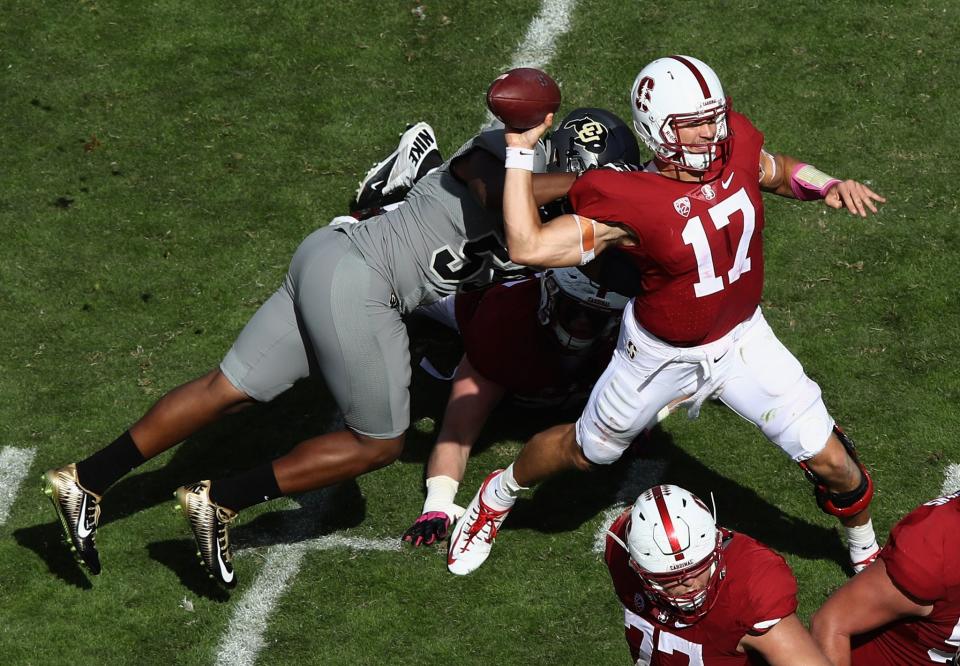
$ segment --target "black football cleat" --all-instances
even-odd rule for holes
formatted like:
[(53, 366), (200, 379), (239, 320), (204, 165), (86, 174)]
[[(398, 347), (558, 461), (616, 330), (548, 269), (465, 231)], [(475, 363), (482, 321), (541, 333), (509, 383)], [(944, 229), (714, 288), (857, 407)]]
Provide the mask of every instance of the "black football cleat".
[(211, 578), (228, 588), (235, 588), (236, 580), (229, 543), (229, 525), (237, 516), (236, 512), (218, 505), (211, 500), (209, 495), (210, 481), (204, 480), (178, 488), (174, 493), (178, 503), (176, 509), (183, 512), (189, 524), (198, 548), (197, 554)]
[(83, 488), (79, 483), (75, 463), (66, 466), (49, 470), (42, 477), (43, 491), (52, 501), (62, 526), (67, 542), (78, 561), (87, 567), (92, 574), (97, 575), (102, 571), (95, 541), (100, 514), (100, 505), (101, 497)]

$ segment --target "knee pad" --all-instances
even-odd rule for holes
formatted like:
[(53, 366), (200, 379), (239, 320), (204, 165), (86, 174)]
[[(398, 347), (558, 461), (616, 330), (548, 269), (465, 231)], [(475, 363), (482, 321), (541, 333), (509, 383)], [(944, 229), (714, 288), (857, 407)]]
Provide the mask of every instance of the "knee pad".
[(624, 450), (618, 445), (611, 441), (601, 433), (602, 427), (597, 423), (591, 431), (583, 426), (583, 415), (576, 423), (575, 433), (577, 443), (586, 459), (591, 463), (597, 465), (609, 465), (619, 460)]
[(822, 479), (804, 462), (798, 463), (808, 479), (814, 486), (814, 492), (817, 503), (821, 510), (828, 514), (841, 518), (849, 517), (857, 514), (864, 510), (871, 502), (874, 490), (874, 485), (870, 474), (858, 458), (855, 447), (852, 441), (838, 426), (834, 425), (833, 431), (861, 472), (861, 480), (857, 488), (851, 491), (840, 493), (829, 490)]

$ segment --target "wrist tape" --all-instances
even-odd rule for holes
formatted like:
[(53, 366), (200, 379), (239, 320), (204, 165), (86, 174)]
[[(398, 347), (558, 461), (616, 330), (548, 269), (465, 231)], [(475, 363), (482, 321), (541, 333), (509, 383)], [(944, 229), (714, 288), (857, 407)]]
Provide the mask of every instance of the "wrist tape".
[(791, 174), (790, 183), (792, 191), (798, 200), (806, 201), (824, 198), (831, 187), (840, 182), (840, 180), (824, 173), (812, 165), (801, 163), (794, 167)]
[(506, 147), (506, 157), (504, 165), (507, 169), (513, 168), (525, 170), (530, 172), (534, 172), (534, 159), (535, 151), (531, 149), (515, 147)]

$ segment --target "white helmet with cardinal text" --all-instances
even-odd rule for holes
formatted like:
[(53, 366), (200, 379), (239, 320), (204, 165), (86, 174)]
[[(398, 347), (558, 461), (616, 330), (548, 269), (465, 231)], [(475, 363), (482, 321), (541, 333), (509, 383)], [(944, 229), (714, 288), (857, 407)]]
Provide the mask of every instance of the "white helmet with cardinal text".
[(541, 295), (538, 311), (538, 321), (552, 331), (561, 347), (570, 352), (579, 352), (591, 348), (595, 341), (610, 338), (618, 331), (622, 313), (629, 299), (621, 294), (608, 290), (592, 280), (576, 267), (547, 269), (540, 277)]
[[(641, 139), (659, 159), (687, 171), (718, 175), (730, 154), (732, 135), (728, 125), (727, 113), (730, 109), (730, 103), (714, 70), (700, 60), (690, 56), (675, 55), (655, 60), (642, 69), (635, 79), (631, 92), (631, 105), (635, 128)], [(716, 132), (712, 141), (701, 143), (680, 142), (679, 130), (684, 127), (698, 126), (712, 123), (716, 125)]]
[[(716, 526), (715, 518), (699, 498), (683, 488), (671, 485), (658, 485), (644, 492), (633, 505), (626, 534), (626, 546), (629, 553), (631, 567), (641, 580), (644, 590), (656, 606), (685, 623), (694, 622), (706, 615), (715, 601), (718, 589), (725, 573), (721, 547), (723, 534)], [(704, 583), (687, 587), (681, 584), (701, 576), (709, 572)]]

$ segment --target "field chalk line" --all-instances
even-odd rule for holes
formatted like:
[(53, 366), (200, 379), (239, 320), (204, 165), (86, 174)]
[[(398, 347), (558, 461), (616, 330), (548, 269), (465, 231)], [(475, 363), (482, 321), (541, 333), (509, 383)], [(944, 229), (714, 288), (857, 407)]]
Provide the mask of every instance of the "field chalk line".
[(5, 523), (9, 515), (11, 507), (17, 496), (19, 488), (23, 480), (28, 474), (36, 452), (35, 448), (16, 448), (9, 445), (0, 449), (0, 525)]
[(952, 463), (947, 465), (944, 471), (944, 479), (941, 490), (941, 496), (948, 495), (960, 490), (960, 464)]
[(216, 666), (253, 666), (264, 644), (264, 632), (266, 628), (266, 620), (271, 614), (275, 605), (299, 572), (304, 555), (307, 551), (340, 548), (381, 551), (400, 550), (400, 539), (368, 539), (338, 535), (330, 535), (302, 542), (274, 545), (267, 550), (264, 563), (255, 580), (237, 604), (228, 628), (218, 647)]
[[(578, 0), (543, 0), (539, 13), (532, 20), (511, 62), (509, 69), (528, 67), (544, 69), (556, 53), (556, 40), (570, 30), (570, 20)], [(496, 121), (495, 117), (488, 111), (485, 127)]]

